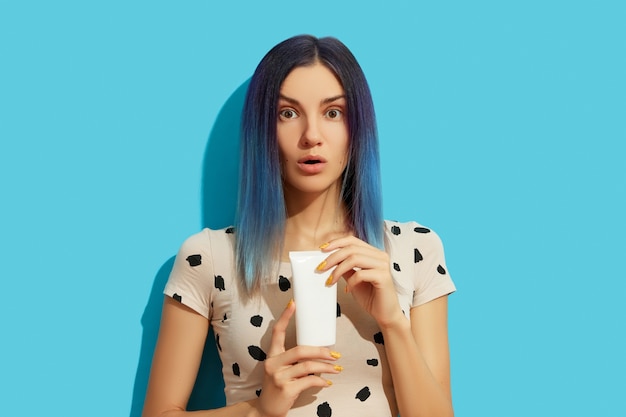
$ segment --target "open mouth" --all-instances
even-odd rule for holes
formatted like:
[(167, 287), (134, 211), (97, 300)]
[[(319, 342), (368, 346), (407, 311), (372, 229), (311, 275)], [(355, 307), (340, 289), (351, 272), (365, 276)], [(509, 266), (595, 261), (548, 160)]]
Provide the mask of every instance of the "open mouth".
[(313, 165), (323, 163), (327, 162), (326, 161), (323, 157), (316, 155), (307, 155), (298, 160), (298, 163), (309, 165)]
[(308, 155), (298, 160), (298, 165), (303, 172), (309, 175), (320, 173), (324, 168), (327, 162), (322, 156), (314, 155)]

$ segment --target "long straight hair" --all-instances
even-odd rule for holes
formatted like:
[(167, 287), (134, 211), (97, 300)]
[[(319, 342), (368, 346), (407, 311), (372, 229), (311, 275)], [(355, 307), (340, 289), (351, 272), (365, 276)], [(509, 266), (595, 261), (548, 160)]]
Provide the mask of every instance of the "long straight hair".
[(378, 141), (374, 108), (368, 84), (360, 66), (353, 55), (343, 43), (332, 37), (318, 38), (308, 35), (299, 35), (286, 40), (273, 47), (259, 63), (250, 81), (242, 113), (240, 179), (237, 213), (235, 221), (235, 255), (237, 272), (249, 294), (265, 279), (275, 273), (284, 237), (286, 214), (276, 130), (277, 126), (279, 92), (283, 81), (294, 68), (321, 63), (334, 73), (344, 89), (347, 103), (347, 120), (349, 136), (348, 162), (342, 177), (341, 198), (346, 208), (349, 225), (357, 237), (379, 248), (383, 248), (382, 198)]

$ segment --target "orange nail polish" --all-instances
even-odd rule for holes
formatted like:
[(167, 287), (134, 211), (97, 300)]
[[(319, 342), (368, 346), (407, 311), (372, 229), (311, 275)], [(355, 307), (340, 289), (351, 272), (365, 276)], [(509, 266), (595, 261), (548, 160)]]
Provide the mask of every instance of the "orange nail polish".
[(323, 270), (327, 263), (326, 261), (322, 261), (317, 267), (316, 269), (319, 271)]
[(336, 371), (340, 372), (343, 371), (344, 367), (343, 369), (343, 366), (339, 365), (334, 365), (334, 367), (333, 367)]
[(326, 380), (327, 385), (329, 386), (333, 385), (332, 381), (328, 380)]
[(287, 304), (286, 309), (290, 308), (294, 301), (292, 300), (294, 299), (290, 299), (290, 300)]
[(338, 352), (334, 351), (330, 351), (330, 356), (336, 359), (337, 359), (341, 358), (341, 354)]
[(326, 242), (319, 246), (320, 249), (324, 249), (330, 245), (330, 243)]
[(330, 286), (332, 283), (333, 277), (331, 274), (326, 281), (325, 284), (326, 286)]

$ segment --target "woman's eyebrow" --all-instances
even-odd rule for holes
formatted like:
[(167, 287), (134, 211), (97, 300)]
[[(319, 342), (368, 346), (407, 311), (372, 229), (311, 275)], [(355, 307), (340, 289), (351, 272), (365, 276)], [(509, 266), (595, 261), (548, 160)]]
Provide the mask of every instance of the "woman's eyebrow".
[(297, 100), (286, 96), (282, 94), (279, 94), (279, 98), (286, 101), (292, 103), (290, 104), (298, 105), (300, 104)]
[(344, 98), (345, 100), (345, 94), (341, 94), (339, 95), (327, 98), (323, 100), (322, 99), (322, 104), (326, 104), (331, 103), (335, 101)]
[[(341, 94), (339, 95), (330, 97), (322, 100), (320, 104), (327, 104), (343, 98), (345, 99), (345, 94)], [(279, 98), (288, 102), (295, 105), (300, 105), (299, 101), (293, 98), (288, 97), (282, 94), (279, 94)]]

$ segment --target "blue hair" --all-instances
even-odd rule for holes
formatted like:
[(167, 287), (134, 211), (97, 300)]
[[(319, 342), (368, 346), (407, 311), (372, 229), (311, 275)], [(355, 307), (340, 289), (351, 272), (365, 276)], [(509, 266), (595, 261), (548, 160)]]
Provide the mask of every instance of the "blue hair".
[(347, 104), (347, 120), (349, 135), (348, 163), (343, 175), (341, 198), (346, 209), (349, 226), (357, 237), (379, 248), (383, 248), (382, 196), (378, 142), (374, 108), (369, 88), (362, 70), (355, 58), (344, 44), (332, 37), (318, 38), (308, 35), (299, 35), (286, 40), (273, 47), (259, 63), (250, 81), (242, 113), (240, 176), (237, 213), (235, 221), (235, 253), (237, 273), (243, 280), (246, 289), (250, 292), (257, 288), (263, 278), (276, 274), (283, 243), (286, 212), (280, 168), (279, 151), (276, 134), (279, 92), (282, 82), (294, 68), (321, 63), (331, 70), (337, 77), (345, 92)]

